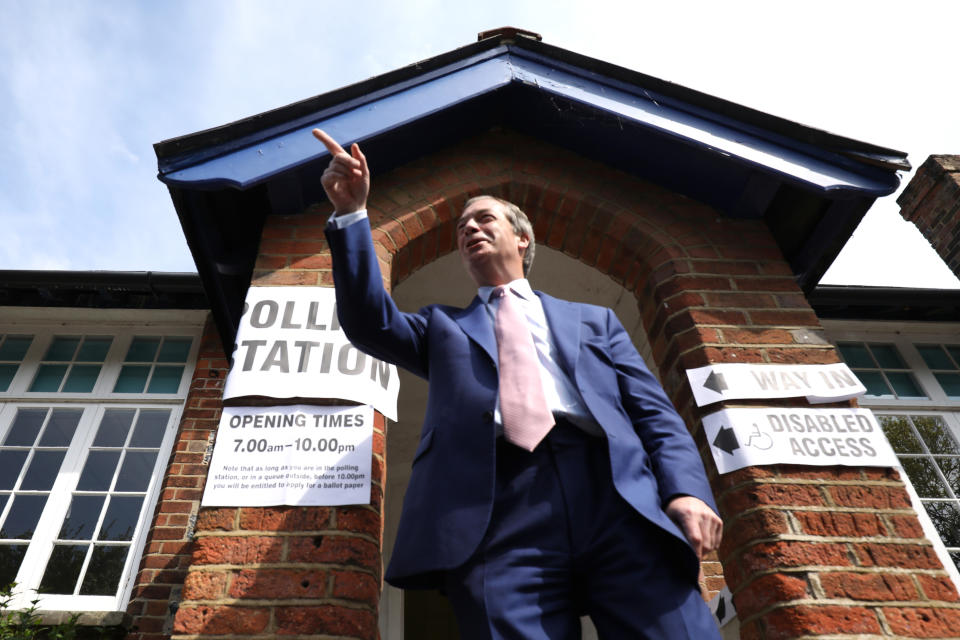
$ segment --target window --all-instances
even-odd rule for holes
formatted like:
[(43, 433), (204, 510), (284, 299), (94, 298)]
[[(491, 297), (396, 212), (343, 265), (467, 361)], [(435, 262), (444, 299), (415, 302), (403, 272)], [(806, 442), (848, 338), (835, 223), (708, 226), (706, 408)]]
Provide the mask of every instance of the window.
[(170, 327), (141, 329), (136, 324), (83, 326), (61, 322), (57, 326), (29, 323), (30, 331), (0, 332), (0, 583), (17, 582), (15, 607), (25, 607), (38, 596), (40, 609), (61, 610), (115, 611), (125, 607), (185, 399), (199, 342), (200, 319), (172, 323)]
[(0, 392), (6, 391), (14, 378), (32, 341), (32, 336), (4, 335), (0, 334)]
[(943, 546), (934, 543), (948, 568), (957, 567), (953, 576), (960, 586), (960, 337), (960, 327), (943, 325), (861, 323), (825, 321), (824, 325), (846, 362), (867, 387), (867, 394), (859, 400), (861, 405), (873, 409), (900, 462), (922, 522), (931, 538), (938, 537)]
[(878, 420), (898, 456), (900, 462), (932, 523), (939, 534), (954, 564), (960, 569), (960, 445), (948, 423), (949, 415), (924, 414), (878, 414)]
[(865, 343), (845, 343), (837, 344), (843, 358), (867, 389), (867, 395), (877, 397), (910, 398), (923, 398), (927, 397), (921, 389), (895, 346), (891, 344)]
[(950, 399), (960, 400), (960, 346), (944, 345), (917, 345), (917, 349), (926, 364), (932, 372), (938, 383)]

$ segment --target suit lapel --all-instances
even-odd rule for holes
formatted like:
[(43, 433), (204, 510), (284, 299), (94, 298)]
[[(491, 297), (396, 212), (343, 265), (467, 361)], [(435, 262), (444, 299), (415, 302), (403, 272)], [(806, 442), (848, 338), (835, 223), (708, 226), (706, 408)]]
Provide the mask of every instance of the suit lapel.
[(491, 320), (486, 305), (476, 296), (471, 304), (454, 316), (455, 320), (468, 337), (478, 343), (490, 357), (496, 367), (498, 363), (496, 340)]
[(580, 309), (578, 305), (554, 298), (537, 290), (536, 294), (540, 298), (553, 341), (560, 355), (560, 363), (572, 382), (576, 380), (574, 374), (580, 350), (580, 334), (581, 328)]

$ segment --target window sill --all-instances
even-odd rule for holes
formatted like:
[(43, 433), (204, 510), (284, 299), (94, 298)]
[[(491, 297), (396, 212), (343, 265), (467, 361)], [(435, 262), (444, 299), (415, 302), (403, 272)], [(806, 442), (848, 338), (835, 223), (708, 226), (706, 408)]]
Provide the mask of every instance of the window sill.
[[(77, 622), (77, 627), (101, 627), (114, 628), (123, 635), (132, 626), (133, 620), (132, 616), (124, 611), (89, 611), (81, 612)], [(74, 613), (69, 611), (57, 611), (37, 610), (36, 615), (40, 617), (42, 625), (53, 625), (67, 622)], [(83, 636), (81, 631), (79, 635)]]

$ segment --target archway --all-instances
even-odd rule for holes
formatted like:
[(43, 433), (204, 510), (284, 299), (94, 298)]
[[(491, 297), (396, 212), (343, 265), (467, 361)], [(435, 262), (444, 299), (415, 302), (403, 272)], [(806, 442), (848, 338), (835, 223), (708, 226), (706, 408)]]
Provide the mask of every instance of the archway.
[[(533, 287), (565, 299), (601, 305), (613, 308), (653, 372), (657, 370), (651, 359), (648, 340), (634, 295), (597, 270), (546, 246), (539, 245), (530, 278)], [(383, 551), (384, 564), (389, 561), (404, 493), (409, 479), (410, 467), (419, 436), (427, 395), (427, 382), (402, 371), (398, 423), (389, 425), (387, 439), (387, 470)], [(457, 637), (450, 610), (440, 596), (432, 592), (401, 592), (387, 585), (381, 598), (380, 627), (382, 640), (450, 640)], [(440, 303), (467, 306), (475, 293), (475, 287), (463, 269), (457, 253), (449, 253), (417, 271), (394, 290), (394, 298), (402, 310), (412, 311), (432, 303)], [(588, 623), (585, 639), (595, 638)]]

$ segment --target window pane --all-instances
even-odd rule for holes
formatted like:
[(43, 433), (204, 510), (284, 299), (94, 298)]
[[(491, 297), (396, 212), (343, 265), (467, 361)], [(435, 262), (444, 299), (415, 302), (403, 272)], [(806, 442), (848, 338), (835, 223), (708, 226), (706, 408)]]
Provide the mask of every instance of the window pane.
[(111, 481), (116, 470), (120, 455), (120, 451), (90, 451), (77, 485), (77, 491), (109, 491)]
[(39, 367), (37, 374), (29, 390), (32, 392), (57, 392), (61, 382), (68, 368), (68, 365), (52, 365), (44, 364)]
[(22, 361), (32, 341), (32, 336), (8, 336), (0, 345), (0, 361)]
[(23, 558), (27, 549), (27, 545), (0, 545), (0, 584), (7, 585), (14, 582)]
[(150, 366), (142, 366), (124, 365), (122, 368), (114, 388), (114, 393), (141, 393), (144, 389), (150, 370)]
[(93, 390), (101, 369), (101, 365), (74, 365), (72, 368), (62, 391), (66, 393), (88, 393)]
[(72, 594), (78, 579), (89, 545), (56, 545), (52, 552), (38, 590), (40, 593), (63, 594)]
[(73, 357), (80, 342), (80, 338), (74, 338), (56, 337), (51, 343), (43, 360), (57, 362), (69, 362), (73, 360)]
[(115, 595), (118, 588), (123, 568), (129, 547), (125, 546), (96, 546), (79, 592), (83, 595)]
[(934, 369), (944, 369), (948, 370), (956, 368), (951, 361), (944, 350), (938, 345), (926, 345), (928, 346), (915, 345), (918, 351), (929, 368)]
[(49, 410), (45, 408), (18, 409), (16, 416), (3, 444), (7, 446), (32, 446), (36, 440), (48, 411)]
[(161, 366), (159, 365), (154, 368), (154, 372), (148, 389), (148, 393), (177, 393), (184, 368), (183, 366)]
[(19, 364), (0, 364), (0, 392), (6, 391), (9, 387), (19, 367)]
[(892, 396), (892, 393), (882, 375), (878, 372), (856, 371), (856, 375), (866, 388), (866, 395), (873, 396)]
[(20, 487), (21, 490), (47, 491), (51, 489), (55, 481), (65, 454), (66, 450), (36, 450), (34, 454)]
[(960, 365), (960, 346), (946, 346), (946, 350), (951, 356), (955, 364)]
[(936, 460), (937, 463), (947, 480), (949, 485), (956, 496), (960, 496), (960, 458), (941, 458)]
[(915, 426), (921, 437), (931, 452), (935, 454), (960, 454), (960, 447), (949, 433), (943, 420), (938, 416), (911, 416)]
[(89, 362), (103, 362), (105, 359), (112, 341), (111, 337), (103, 338), (91, 338), (87, 337), (84, 341), (77, 355), (76, 361)]
[(135, 337), (132, 341), (124, 362), (153, 362), (161, 340), (157, 338)]
[(5, 490), (13, 489), (16, 481), (22, 469), (23, 464), (27, 457), (28, 451), (24, 450), (9, 450), (7, 451), (0, 451), (0, 489)]
[(925, 508), (946, 546), (960, 546), (960, 513), (954, 503), (946, 502), (929, 502), (924, 504)]
[(948, 397), (953, 398), (960, 398), (960, 374), (950, 373), (935, 373), (934, 375)]
[(886, 436), (896, 453), (922, 453), (923, 449), (919, 441), (915, 436), (906, 417), (900, 416), (879, 416), (879, 420)]
[(861, 344), (847, 343), (840, 343), (838, 347), (843, 358), (851, 368), (875, 368), (876, 366), (865, 346)]
[(75, 432), (80, 419), (82, 415), (82, 410), (54, 409), (38, 445), (54, 447), (60, 446), (64, 447), (69, 446)]
[(143, 497), (123, 496), (112, 496), (105, 518), (98, 536), (98, 540), (123, 541), (132, 540), (143, 501)]
[(899, 458), (918, 495), (922, 498), (950, 497), (932, 462), (924, 458)]
[(904, 372), (887, 372), (886, 375), (895, 392), (899, 398), (923, 398), (928, 397), (919, 389), (914, 380), (912, 374)]
[(192, 342), (192, 338), (166, 338), (157, 357), (157, 362), (163, 362), (186, 363)]
[(16, 495), (9, 513), (3, 525), (0, 529), (0, 537), (4, 538), (29, 539), (33, 536), (38, 521), (47, 499), (47, 495)]
[(871, 344), (870, 348), (881, 368), (888, 369), (904, 369), (908, 368), (893, 345), (877, 345)]
[(135, 409), (107, 409), (102, 417), (93, 446), (98, 447), (123, 447), (135, 414)]
[(142, 410), (139, 417), (130, 442), (130, 447), (154, 448), (158, 448), (161, 444), (170, 414), (170, 410)]
[(154, 451), (143, 452), (139, 451), (127, 451), (115, 487), (115, 491), (146, 491), (157, 455)]
[(67, 515), (62, 526), (58, 537), (62, 539), (87, 540), (92, 539), (98, 518), (101, 512), (105, 499), (104, 495), (92, 496), (74, 495)]

